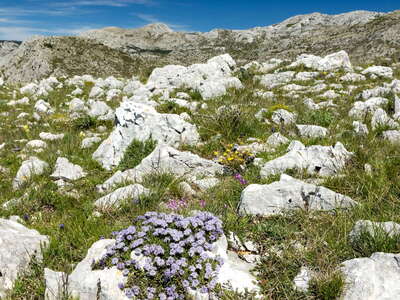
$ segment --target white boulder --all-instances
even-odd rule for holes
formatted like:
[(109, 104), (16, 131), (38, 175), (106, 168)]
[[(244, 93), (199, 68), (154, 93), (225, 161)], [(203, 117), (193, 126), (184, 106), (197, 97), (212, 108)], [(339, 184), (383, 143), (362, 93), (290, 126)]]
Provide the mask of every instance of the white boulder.
[(17, 172), (16, 176), (13, 181), (13, 188), (16, 189), (21, 188), (24, 184), (30, 180), (32, 176), (36, 175), (40, 175), (44, 173), (45, 169), (49, 167), (49, 165), (45, 162), (41, 160), (36, 157), (31, 157), (27, 160), (23, 161), (21, 166)]
[(239, 207), (239, 213), (243, 215), (249, 214), (254, 215), (268, 216), (280, 214), (288, 210), (298, 209), (307, 210), (319, 210), (326, 211), (333, 210), (337, 208), (347, 208), (358, 204), (349, 197), (334, 192), (324, 187), (306, 183), (282, 173), (280, 180), (267, 185), (252, 184), (246, 187), (242, 192)]
[(131, 143), (135, 139), (143, 142), (151, 138), (159, 143), (165, 143), (175, 147), (182, 144), (195, 145), (200, 139), (199, 135), (195, 126), (183, 120), (179, 115), (171, 114), (159, 114), (153, 107), (128, 101), (122, 103), (120, 107), (116, 110), (116, 127), (110, 135), (99, 147), (93, 154), (93, 159), (101, 163), (104, 168), (109, 170), (118, 165), (122, 159), (125, 151)]
[(263, 177), (284, 173), (287, 170), (293, 169), (300, 170), (304, 169), (310, 174), (316, 174), (320, 176), (333, 176), (340, 172), (352, 155), (352, 153), (347, 151), (343, 145), (338, 141), (333, 147), (329, 146), (321, 146), (317, 145), (306, 147), (301, 143), (295, 140), (296, 147), (292, 141), (288, 148), (289, 152), (281, 157), (269, 161), (262, 166), (260, 174)]
[(0, 298), (6, 297), (6, 293), (12, 289), (15, 281), (22, 272), (27, 269), (32, 258), (34, 257), (40, 261), (42, 258), (42, 248), (48, 245), (49, 241), (48, 237), (40, 234), (35, 230), (29, 229), (17, 222), (10, 220), (0, 219)]
[(86, 176), (87, 175), (79, 165), (72, 164), (67, 158), (62, 157), (58, 157), (56, 163), (54, 172), (50, 175), (51, 178), (55, 180), (59, 180), (74, 181), (82, 178)]

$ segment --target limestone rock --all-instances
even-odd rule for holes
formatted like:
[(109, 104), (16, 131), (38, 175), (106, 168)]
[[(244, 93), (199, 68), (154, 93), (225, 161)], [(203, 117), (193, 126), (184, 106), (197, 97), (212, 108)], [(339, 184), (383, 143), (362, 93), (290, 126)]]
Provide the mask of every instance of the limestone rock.
[(371, 126), (373, 130), (375, 130), (380, 127), (388, 127), (392, 129), (397, 129), (399, 126), (399, 124), (387, 115), (387, 114), (383, 109), (379, 108), (378, 107), (373, 114), (371, 122)]
[(59, 140), (64, 138), (64, 134), (63, 133), (59, 134), (54, 134), (45, 132), (41, 132), (39, 135), (39, 137), (43, 140), (47, 140), (52, 141)]
[(93, 137), (89, 137), (82, 140), (81, 147), (83, 149), (91, 148), (94, 145), (100, 142), (101, 142), (102, 139), (100, 137), (96, 137), (97, 136)]
[(108, 170), (118, 165), (123, 157), (125, 151), (134, 139), (138, 140), (143, 142), (151, 138), (159, 143), (165, 143), (174, 146), (178, 146), (182, 144), (195, 145), (200, 139), (199, 135), (195, 126), (181, 119), (178, 115), (170, 114), (159, 114), (153, 107), (133, 102), (123, 102), (120, 107), (116, 110), (116, 127), (110, 135), (99, 147), (93, 154), (93, 159), (101, 163), (104, 168)]
[(105, 102), (101, 101), (94, 101), (90, 103), (90, 105), (88, 113), (89, 116), (96, 118), (100, 120), (114, 120), (115, 115), (113, 111)]
[(115, 185), (126, 182), (141, 182), (145, 176), (154, 173), (168, 173), (180, 177), (186, 177), (190, 181), (205, 178), (211, 178), (224, 173), (224, 167), (216, 162), (204, 159), (196, 155), (189, 152), (181, 152), (165, 144), (159, 144), (149, 156), (142, 160), (140, 164), (134, 168), (124, 171), (125, 172), (118, 171), (103, 184), (98, 186), (98, 191), (107, 191)]
[(272, 148), (276, 148), (282, 145), (288, 144), (290, 141), (290, 140), (278, 132), (275, 133), (269, 136), (266, 142), (267, 145)]
[(400, 143), (400, 131), (398, 130), (388, 130), (383, 132), (383, 138), (389, 141), (394, 144), (396, 144)]
[(58, 157), (56, 163), (54, 172), (50, 175), (51, 178), (55, 180), (59, 180), (60, 179), (68, 181), (74, 181), (82, 178), (86, 176), (86, 174), (83, 170), (79, 165), (72, 164), (67, 158), (62, 157)]
[(119, 207), (121, 203), (128, 200), (133, 203), (137, 203), (141, 197), (148, 195), (150, 191), (139, 184), (133, 184), (125, 187), (120, 188), (107, 195), (100, 198), (100, 199), (96, 200), (94, 204), (98, 209), (103, 210), (115, 208)]
[(328, 129), (327, 129), (323, 127), (314, 125), (296, 125), (297, 128), (301, 137), (316, 138), (321, 138), (325, 137), (328, 133)]
[(312, 55), (304, 54), (298, 57), (296, 61), (288, 67), (296, 67), (300, 65), (304, 65), (305, 67), (314, 69), (320, 71), (332, 71), (342, 69), (349, 71), (353, 70), (348, 54), (344, 50), (328, 55), (323, 58), (316, 56)]
[(0, 219), (0, 269), (1, 273), (0, 280), (0, 298), (5, 297), (7, 291), (11, 290), (19, 274), (27, 268), (33, 256), (34, 256), (40, 261), (42, 257), (41, 246), (47, 246), (49, 242), (48, 237), (40, 234), (35, 230), (32, 230), (27, 228), (21, 224), (12, 220)]
[(349, 116), (352, 117), (360, 119), (365, 117), (368, 113), (372, 113), (382, 106), (387, 104), (388, 103), (388, 99), (380, 97), (373, 97), (364, 102), (360, 101), (358, 101), (354, 103), (352, 108), (349, 112)]
[(293, 281), (295, 289), (296, 289), (303, 292), (307, 292), (309, 288), (309, 283), (312, 278), (313, 272), (308, 268), (303, 266), (300, 270), (298, 274), (296, 276)]
[(353, 121), (353, 129), (356, 134), (361, 136), (368, 135), (369, 131), (367, 125), (364, 124), (358, 121)]
[(40, 175), (44, 173), (45, 169), (49, 167), (49, 165), (45, 162), (41, 160), (36, 157), (30, 157), (29, 159), (24, 161), (18, 171), (13, 181), (13, 189), (17, 189), (21, 188), (24, 184), (30, 180), (32, 176), (36, 175)]
[(363, 75), (375, 75), (380, 77), (389, 78), (389, 79), (393, 78), (393, 71), (390, 67), (376, 66), (373, 66), (369, 67), (362, 72)]
[(342, 265), (341, 269), (345, 277), (346, 286), (340, 298), (346, 300), (379, 299), (385, 299), (392, 300), (399, 299), (400, 295), (400, 268), (399, 269), (400, 254), (382, 253), (377, 252), (373, 254), (368, 258), (357, 258), (345, 261)]
[(274, 123), (279, 125), (280, 124), (289, 125), (295, 123), (297, 117), (295, 114), (288, 111), (284, 109), (279, 109), (275, 111), (274, 111), (271, 118)]
[(262, 166), (260, 174), (263, 177), (267, 177), (271, 175), (280, 174), (290, 169), (305, 170), (310, 174), (316, 174), (320, 176), (332, 176), (337, 174), (345, 165), (352, 155), (352, 153), (347, 151), (343, 145), (338, 141), (333, 147), (329, 146), (320, 146), (318, 145), (306, 147), (296, 140), (296, 145), (292, 142), (289, 146), (288, 153), (280, 157), (266, 163)]
[(54, 111), (49, 103), (44, 101), (45, 100), (38, 100), (35, 105), (34, 107), (36, 111), (36, 112), (41, 113), (45, 113), (49, 114), (54, 113)]
[(205, 100), (224, 95), (229, 87), (241, 88), (242, 86), (240, 80), (232, 75), (232, 71), (236, 64), (236, 63), (229, 54), (225, 54), (209, 59), (206, 64), (195, 64), (188, 67), (172, 65), (169, 65), (162, 68), (156, 68), (149, 77), (147, 85), (152, 85), (161, 90), (165, 89), (170, 90), (178, 88), (189, 88), (198, 91)]
[(254, 184), (250, 185), (243, 190), (239, 206), (239, 213), (243, 215), (247, 214), (254, 215), (268, 216), (280, 214), (287, 210), (299, 209), (308, 210), (318, 210), (327, 211), (339, 208), (348, 208), (358, 204), (349, 197), (334, 192), (324, 187), (306, 183), (284, 174), (282, 174), (280, 180), (267, 185), (262, 185)]
[(288, 71), (286, 72), (281, 72), (272, 74), (268, 74), (260, 76), (255, 76), (255, 80), (259, 80), (261, 85), (269, 89), (291, 82), (294, 78), (295, 74), (296, 73), (292, 71)]
[(360, 237), (362, 233), (369, 233), (373, 237), (378, 234), (383, 233), (387, 234), (389, 237), (400, 236), (400, 224), (393, 222), (372, 222), (368, 220), (358, 220), (355, 224), (352, 230), (349, 235), (351, 241), (356, 241)]

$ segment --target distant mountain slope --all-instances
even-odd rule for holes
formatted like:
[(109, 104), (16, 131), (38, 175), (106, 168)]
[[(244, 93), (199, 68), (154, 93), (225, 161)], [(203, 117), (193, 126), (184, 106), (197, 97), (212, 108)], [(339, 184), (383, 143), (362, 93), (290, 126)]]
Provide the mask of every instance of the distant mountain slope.
[(272, 57), (291, 58), (303, 53), (310, 53), (318, 55), (324, 55), (341, 50), (348, 52), (354, 63), (367, 63), (384, 58), (396, 61), (400, 60), (400, 11), (385, 13), (362, 11), (355, 11), (338, 15), (328, 15), (317, 13), (292, 17), (278, 24), (265, 27), (257, 27), (247, 30), (232, 30), (216, 29), (206, 33), (196, 32), (175, 32), (166, 25), (157, 23), (134, 29), (126, 29), (111, 27), (84, 32), (80, 37), (42, 37), (25, 42), (20, 46), (14, 42), (0, 42), (0, 70), (7, 80), (15, 82), (27, 82), (52, 75), (59, 76), (63, 75), (88, 74), (99, 76), (113, 75), (127, 77), (140, 74), (147, 74), (151, 67), (169, 64), (179, 64), (186, 65), (203, 62), (214, 56), (229, 52), (239, 64), (253, 60), (264, 61)]
[(29, 82), (53, 75), (53, 76), (90, 74), (96, 76), (113, 76), (130, 77), (138, 72), (139, 58), (134, 58), (118, 50), (110, 48), (102, 44), (95, 41), (79, 37), (46, 37), (44, 38), (38, 38), (24, 43), (17, 49), (0, 60), (0, 69), (5, 79), (11, 82)]
[(370, 61), (377, 57), (399, 55), (400, 31), (400, 11), (385, 14), (365, 11), (356, 11), (338, 15), (328, 15), (317, 13), (295, 16), (275, 25), (264, 27), (258, 27), (247, 30), (231, 30), (217, 29), (206, 33), (190, 32), (174, 32), (163, 24), (153, 24), (136, 29), (107, 28), (85, 32), (82, 36), (94, 39), (116, 49), (135, 55), (147, 57), (158, 57), (169, 63), (177, 63), (188, 64), (203, 61), (212, 56), (227, 52), (231, 53), (236, 59), (248, 60), (252, 59), (263, 60), (276, 56), (290, 58), (299, 54), (307, 52), (324, 55), (342, 49), (346, 50), (355, 62)]

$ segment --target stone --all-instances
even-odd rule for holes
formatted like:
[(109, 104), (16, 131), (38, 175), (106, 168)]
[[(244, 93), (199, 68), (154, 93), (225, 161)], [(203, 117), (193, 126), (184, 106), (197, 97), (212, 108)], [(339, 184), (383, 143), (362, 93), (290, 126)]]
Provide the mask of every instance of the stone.
[(56, 163), (54, 172), (49, 176), (54, 180), (57, 180), (61, 179), (65, 181), (74, 181), (82, 178), (86, 176), (87, 175), (79, 165), (72, 164), (67, 158), (62, 157), (58, 157)]
[(195, 195), (196, 193), (196, 192), (191, 186), (191, 185), (186, 182), (180, 182), (178, 186), (180, 190), (183, 194), (183, 196), (187, 197), (191, 197)]
[(269, 136), (266, 142), (267, 146), (271, 147), (273, 149), (289, 143), (290, 141), (290, 140), (278, 132), (276, 132)]
[(93, 102), (89, 103), (89, 108), (88, 115), (99, 120), (107, 121), (108, 120), (114, 120), (115, 116), (114, 112), (105, 102), (101, 101), (91, 101)]
[(16, 100), (12, 100), (8, 102), (7, 103), (8, 106), (25, 105), (29, 105), (29, 98), (27, 97), (23, 97), (22, 99)]
[(284, 109), (279, 109), (275, 111), (274, 111), (271, 118), (274, 123), (279, 125), (282, 124), (287, 125), (294, 124), (297, 118), (297, 117), (295, 114), (288, 111)]
[(44, 268), (44, 275), (46, 288), (45, 293), (45, 299), (48, 300), (59, 300), (65, 298), (66, 295), (68, 295), (68, 276), (66, 273), (62, 272), (56, 272), (50, 269), (46, 268)]
[(349, 235), (350, 241), (355, 243), (360, 237), (363, 233), (367, 233), (374, 237), (382, 233), (387, 234), (388, 237), (400, 237), (400, 224), (393, 222), (373, 222), (369, 220), (359, 220), (354, 225), (352, 230)]
[(26, 144), (27, 149), (28, 148), (35, 149), (40, 149), (40, 148), (42, 149), (47, 148), (47, 143), (41, 140), (32, 140), (30, 141)]
[(204, 100), (221, 96), (225, 94), (228, 88), (241, 88), (243, 87), (239, 79), (232, 76), (232, 71), (236, 65), (236, 63), (229, 54), (224, 54), (210, 59), (204, 64), (195, 64), (188, 67), (174, 65), (170, 65), (160, 68), (154, 69), (148, 80), (147, 87), (157, 87), (160, 91), (167, 90), (171, 90), (179, 88), (187, 88), (198, 91)]
[(40, 234), (35, 230), (29, 229), (18, 222), (5, 219), (0, 219), (0, 264), (1, 268), (0, 285), (0, 298), (6, 297), (6, 293), (12, 289), (15, 281), (20, 274), (29, 267), (29, 264), (34, 256), (39, 262), (42, 258), (42, 251), (41, 247), (45, 247), (48, 245), (49, 241), (48, 237)]
[(123, 202), (128, 200), (133, 203), (138, 203), (142, 197), (148, 195), (150, 191), (139, 184), (134, 184), (124, 187), (120, 188), (107, 195), (100, 198), (100, 199), (96, 200), (94, 204), (97, 209), (104, 210), (118, 208)]
[(37, 175), (42, 175), (44, 172), (49, 166), (47, 163), (33, 156), (26, 160), (22, 162), (21, 166), (17, 172), (16, 176), (13, 181), (13, 187), (14, 189), (18, 189), (20, 188), (31, 179), (32, 176)]
[(365, 100), (369, 100), (371, 98), (379, 97), (383, 97), (387, 95), (387, 93), (391, 92), (391, 87), (379, 87), (379, 86), (374, 88), (365, 90), (358, 96)]
[(383, 132), (383, 138), (394, 144), (400, 144), (400, 131), (398, 130), (388, 130)]
[(309, 288), (309, 283), (312, 278), (313, 274), (313, 273), (309, 268), (302, 266), (299, 272), (294, 279), (293, 282), (295, 289), (302, 292), (307, 292)]
[(225, 168), (221, 165), (217, 163), (200, 157), (190, 152), (181, 152), (165, 144), (159, 144), (150, 155), (143, 159), (141, 163), (133, 169), (129, 169), (123, 172), (122, 171), (118, 171), (103, 184), (97, 187), (100, 192), (108, 191), (115, 185), (128, 182), (135, 182), (140, 183), (145, 176), (155, 173), (161, 174), (164, 173), (168, 173), (180, 177), (185, 177), (189, 182), (198, 179), (213, 178), (224, 173)]
[(379, 108), (388, 103), (388, 99), (380, 97), (373, 97), (364, 102), (360, 101), (356, 101), (353, 105), (353, 106), (349, 112), (349, 116), (357, 119), (361, 119), (365, 118), (368, 113), (373, 113)]
[(195, 126), (185, 121), (177, 115), (173, 114), (160, 114), (152, 107), (145, 105), (128, 101), (122, 103), (120, 107), (116, 110), (116, 127), (110, 135), (99, 147), (93, 154), (93, 158), (101, 164), (105, 169), (109, 170), (118, 165), (122, 158), (126, 150), (133, 140), (138, 140), (143, 142), (151, 138), (159, 143), (165, 143), (175, 147), (183, 144), (194, 145), (201, 139)]
[(334, 99), (340, 97), (340, 94), (339, 94), (332, 90), (329, 90), (320, 95), (321, 98), (332, 99)]
[(371, 121), (371, 126), (373, 130), (375, 130), (381, 127), (387, 127), (391, 129), (397, 129), (399, 126), (399, 124), (387, 115), (387, 113), (381, 108), (377, 108), (373, 114)]
[(307, 54), (303, 54), (297, 57), (296, 61), (288, 67), (296, 67), (302, 65), (308, 68), (314, 69), (320, 71), (332, 71), (342, 69), (349, 71), (353, 70), (348, 54), (344, 50), (328, 55), (323, 58), (316, 56)]
[(101, 142), (102, 139), (100, 137), (96, 137), (97, 136), (93, 137), (89, 137), (82, 140), (81, 147), (83, 149), (91, 148), (92, 147), (96, 144)]
[(319, 211), (328, 211), (340, 208), (349, 208), (355, 206), (357, 203), (349, 197), (334, 192), (324, 187), (306, 183), (285, 174), (281, 174), (280, 180), (266, 185), (252, 184), (246, 187), (242, 192), (239, 207), (239, 213), (242, 215), (250, 215), (271, 216), (281, 214), (289, 210), (300, 209), (308, 211), (318, 210)]
[(231, 248), (236, 251), (245, 251), (245, 249), (239, 237), (233, 232), (229, 232), (229, 234), (228, 241)]
[(342, 263), (341, 270), (344, 275), (346, 285), (340, 299), (348, 300), (381, 299), (395, 300), (400, 298), (400, 267), (399, 269), (400, 254), (382, 253), (377, 252), (372, 254), (369, 258), (357, 258), (346, 261)]
[(280, 157), (267, 162), (262, 167), (260, 173), (261, 177), (267, 177), (273, 175), (284, 173), (287, 170), (295, 169), (300, 170), (304, 169), (309, 174), (315, 174), (323, 177), (336, 175), (344, 168), (346, 163), (351, 158), (352, 153), (347, 151), (343, 145), (339, 141), (333, 146), (323, 146), (315, 145), (307, 147), (297, 141), (295, 143), (291, 143), (288, 148), (288, 153)]
[(296, 125), (297, 128), (301, 137), (316, 138), (321, 138), (325, 137), (328, 133), (328, 129), (327, 129), (323, 127), (314, 125)]
[(296, 74), (295, 79), (295, 80), (302, 81), (306, 81), (314, 79), (314, 78), (319, 76), (319, 73), (317, 72), (300, 72)]
[(39, 135), (39, 136), (42, 140), (46, 140), (53, 141), (63, 139), (65, 135), (63, 133), (59, 134), (54, 134), (45, 132), (41, 132)]
[(203, 179), (193, 180), (192, 182), (196, 187), (202, 191), (204, 191), (212, 188), (216, 186), (220, 183), (220, 180), (216, 178), (214, 178), (210, 177), (212, 178), (207, 178)]
[(97, 86), (94, 86), (91, 90), (89, 94), (89, 98), (93, 98), (94, 99), (99, 98), (103, 96), (104, 96), (104, 91), (101, 87)]
[(256, 90), (254, 93), (254, 94), (255, 97), (259, 97), (265, 99), (273, 99), (275, 95), (274, 94), (273, 92), (269, 91)]
[(35, 104), (34, 109), (39, 113), (44, 113), (49, 114), (54, 113), (54, 111), (49, 103), (43, 100), (38, 100)]
[(308, 98), (306, 99), (304, 99), (303, 104), (309, 109), (314, 110), (318, 110), (323, 108), (336, 107), (338, 106), (332, 102), (334, 101), (331, 100), (315, 103), (312, 99)]
[(281, 72), (272, 74), (268, 74), (260, 76), (255, 76), (254, 79), (260, 81), (260, 84), (269, 89), (271, 89), (281, 85), (289, 83), (294, 79), (295, 74), (296, 73), (292, 71), (288, 71), (286, 72)]
[(76, 112), (74, 113), (83, 112), (87, 112), (88, 109), (84, 101), (78, 98), (75, 98), (71, 100), (68, 105), (69, 105), (69, 108), (70, 112)]
[[(122, 290), (118, 289), (118, 284), (122, 282), (126, 282), (126, 278), (122, 274), (115, 266), (101, 270), (91, 270), (92, 262), (100, 259), (106, 252), (107, 248), (115, 243), (115, 239), (99, 240), (91, 246), (86, 256), (76, 267), (68, 277), (67, 289), (70, 296), (84, 300), (89, 300), (96, 299), (97, 295), (101, 293), (102, 299), (123, 300), (127, 299)], [(227, 250), (228, 243), (224, 234), (218, 241), (213, 244), (213, 249), (208, 253), (211, 257), (220, 256), (224, 262), (217, 276), (217, 282), (224, 288), (240, 292), (245, 292), (245, 290), (259, 294), (260, 288), (255, 284), (256, 278), (251, 274), (254, 264), (247, 263), (242, 260), (233, 252)], [(46, 288), (46, 295), (57, 295), (63, 292), (59, 290), (60, 285), (59, 283), (66, 274), (58, 272), (48, 271), (46, 280), (49, 284)], [(205, 299), (210, 299), (208, 294), (192, 293), (196, 300)], [(59, 300), (56, 298), (50, 298), (47, 300)]]
[(369, 67), (360, 73), (362, 74), (365, 75), (374, 75), (385, 78), (389, 78), (389, 79), (393, 78), (393, 71), (390, 67), (377, 66), (373, 66)]
[(366, 77), (360, 74), (354, 73), (348, 73), (344, 75), (338, 80), (345, 82), (356, 82), (365, 81), (366, 79)]
[(367, 125), (364, 124), (358, 121), (353, 121), (353, 129), (356, 134), (362, 136), (368, 135), (369, 131)]

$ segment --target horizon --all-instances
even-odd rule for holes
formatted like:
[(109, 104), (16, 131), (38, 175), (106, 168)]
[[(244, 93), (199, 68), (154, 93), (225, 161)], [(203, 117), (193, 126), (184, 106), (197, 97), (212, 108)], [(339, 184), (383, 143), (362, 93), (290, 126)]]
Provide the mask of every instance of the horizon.
[(240, 30), (273, 25), (294, 16), (315, 13), (334, 15), (360, 10), (379, 12), (385, 13), (399, 9), (394, 0), (382, 0), (378, 4), (374, 1), (356, 1), (336, 3), (322, 3), (313, 0), (300, 3), (293, 1), (267, 3), (257, 0), (250, 6), (242, 1), (232, 1), (222, 0), (217, 3), (206, 0), (200, 3), (195, 1), (137, 0), (64, 0), (47, 1), (33, 0), (3, 0), (3, 4), (0, 8), (0, 40), (10, 40), (23, 41), (35, 35), (77, 35), (85, 31), (107, 27), (138, 28), (155, 23), (164, 23), (174, 31), (197, 32), (207, 32), (214, 29), (227, 29)]

